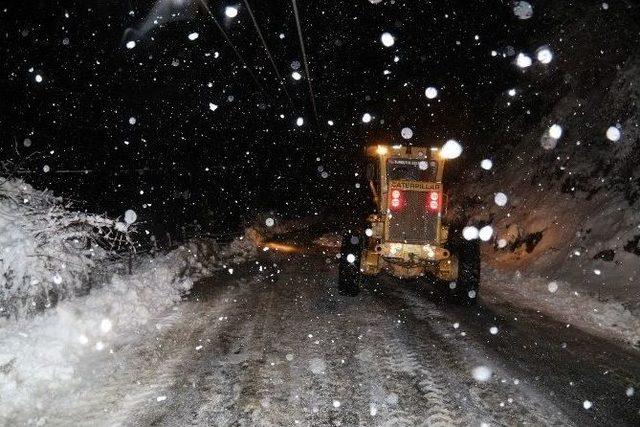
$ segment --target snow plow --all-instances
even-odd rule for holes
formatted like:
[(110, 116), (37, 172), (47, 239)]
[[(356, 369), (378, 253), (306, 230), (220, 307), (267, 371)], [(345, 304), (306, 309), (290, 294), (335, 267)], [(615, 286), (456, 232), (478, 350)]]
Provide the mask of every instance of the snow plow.
[(443, 190), (442, 179), (445, 159), (437, 148), (392, 146), (378, 145), (365, 148), (367, 161), (366, 178), (369, 196), (373, 201), (373, 213), (365, 215), (365, 223), (343, 234), (339, 267), (339, 290), (342, 295), (354, 296), (376, 276), (384, 274), (400, 279), (415, 279), (443, 288), (458, 302), (472, 305), (477, 299), (480, 271), (480, 254), (477, 240), (467, 241), (461, 236), (461, 226), (444, 223), (444, 214), (447, 208), (447, 197)]

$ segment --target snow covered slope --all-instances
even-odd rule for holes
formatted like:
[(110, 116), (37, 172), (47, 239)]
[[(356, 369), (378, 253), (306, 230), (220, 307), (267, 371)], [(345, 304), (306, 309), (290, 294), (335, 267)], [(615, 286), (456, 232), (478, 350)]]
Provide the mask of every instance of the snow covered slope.
[[(48, 193), (39, 192), (21, 181), (2, 181), (0, 188), (0, 243), (2, 247), (0, 298), (4, 312), (10, 314), (0, 318), (0, 425), (11, 418), (14, 412), (43, 405), (50, 393), (61, 388), (68, 388), (82, 381), (76, 373), (85, 357), (93, 353), (112, 352), (115, 347), (138, 339), (141, 332), (154, 326), (154, 320), (182, 299), (199, 277), (210, 275), (212, 270), (221, 268), (227, 262), (242, 263), (254, 255), (255, 248), (244, 235), (221, 249), (212, 241), (192, 241), (170, 252), (156, 256), (140, 256), (135, 261), (133, 274), (120, 274), (111, 268), (112, 262), (107, 251), (96, 245), (68, 245), (92, 237), (92, 230), (99, 226), (105, 230), (118, 228), (124, 234), (128, 226), (108, 219), (69, 211)], [(96, 269), (110, 270), (107, 281), (89, 286), (88, 281)], [(52, 294), (57, 299), (42, 305), (41, 310), (26, 310), (46, 300)]]
[[(640, 168), (640, 57), (637, 51), (638, 23), (627, 14), (613, 14), (590, 4), (580, 4), (571, 10), (571, 15), (554, 15), (565, 9), (549, 6), (548, 15), (557, 21), (544, 36), (536, 33), (534, 46), (548, 43), (555, 54), (550, 65), (523, 71), (522, 82), (514, 82), (514, 91), (496, 107), (496, 135), (490, 151), (483, 147), (477, 164), (472, 166), (455, 198), (475, 225), (489, 224), (495, 229), (491, 241), (484, 246), (484, 259), (503, 279), (518, 283), (546, 283), (521, 290), (522, 295), (531, 294), (530, 304), (542, 299), (555, 299), (558, 285), (576, 298), (570, 297), (555, 305), (558, 312), (573, 310), (586, 295), (595, 303), (581, 310), (591, 311), (601, 309), (600, 303), (626, 316), (640, 317)], [(482, 158), (492, 160), (492, 167), (485, 169), (479, 165)], [(626, 338), (638, 342), (637, 333)], [(584, 31), (606, 27), (609, 31)], [(499, 117), (511, 117), (507, 124)]]
[[(477, 223), (491, 223), (495, 230), (495, 247), (486, 251), (492, 264), (500, 268), (523, 269), (555, 279), (564, 279), (602, 297), (613, 296), (637, 308), (640, 296), (640, 171), (635, 167), (640, 159), (640, 110), (631, 108), (631, 114), (618, 125), (622, 135), (617, 143), (606, 138), (607, 124), (624, 115), (621, 109), (633, 106), (640, 98), (640, 60), (636, 58), (619, 72), (616, 83), (605, 96), (608, 100), (601, 111), (582, 111), (596, 123), (591, 130), (583, 127), (584, 117), (577, 118), (576, 109), (581, 102), (593, 104), (588, 101), (563, 99), (552, 112), (553, 121), (562, 123), (567, 130), (553, 150), (545, 150), (537, 140), (545, 140), (544, 127), (537, 129), (515, 150), (510, 150), (511, 158), (507, 162), (505, 153), (499, 153), (491, 171), (477, 171), (465, 188), (466, 202)], [(494, 202), (497, 193), (504, 193), (509, 199), (504, 207)], [(624, 107), (617, 111), (612, 108), (621, 99), (627, 101)]]

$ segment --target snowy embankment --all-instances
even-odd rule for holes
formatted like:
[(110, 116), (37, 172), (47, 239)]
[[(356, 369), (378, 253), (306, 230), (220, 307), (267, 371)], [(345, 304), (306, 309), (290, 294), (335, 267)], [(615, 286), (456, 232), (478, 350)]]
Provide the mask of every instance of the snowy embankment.
[[(119, 345), (139, 338), (146, 328), (153, 328), (153, 320), (162, 317), (168, 308), (180, 301), (198, 278), (208, 274), (225, 262), (240, 262), (252, 256), (256, 248), (242, 236), (220, 251), (213, 241), (192, 241), (166, 254), (154, 257), (146, 256), (137, 259), (132, 274), (113, 274), (105, 283), (95, 284), (91, 290), (79, 296), (69, 293), (58, 303), (39, 314), (15, 317), (6, 316), (0, 322), (0, 420), (10, 420), (15, 411), (25, 411), (43, 404), (57, 390), (69, 390), (83, 381), (75, 375), (84, 358), (95, 352), (113, 352)], [(25, 270), (17, 284), (36, 284), (31, 278), (34, 273), (27, 270), (34, 268), (29, 252), (33, 247), (20, 247), (29, 241), (29, 229), (33, 226), (31, 217), (24, 217), (10, 227), (6, 224), (0, 231), (0, 239), (7, 241), (23, 232), (22, 239), (12, 246), (11, 259), (4, 257), (5, 281), (8, 277), (6, 271), (14, 271), (22, 264)], [(69, 259), (64, 251), (56, 256), (58, 262), (42, 266), (41, 279), (46, 280), (64, 268)], [(22, 290), (28, 298), (33, 287), (18, 287), (14, 281), (2, 288), (3, 301), (10, 290), (14, 296)], [(69, 276), (74, 287), (80, 284), (83, 277), (88, 277), (91, 268), (108, 267), (93, 261), (85, 270), (83, 276)], [(62, 285), (68, 276), (52, 279)], [(48, 245), (56, 237), (52, 235), (43, 242)], [(4, 214), (10, 214), (12, 210), (4, 209)], [(106, 255), (101, 261), (108, 263)]]
[(524, 275), (518, 271), (514, 273), (497, 270), (493, 268), (486, 268), (483, 272), (483, 281), (482, 290), (483, 299), (499, 303), (504, 302), (545, 314), (563, 323), (588, 331), (593, 334), (609, 339), (614, 338), (637, 348), (640, 344), (640, 315), (629, 310), (625, 304), (611, 297), (607, 300), (601, 299), (568, 282), (560, 280), (549, 281), (546, 277), (531, 275)]
[(131, 232), (135, 231), (130, 224), (102, 216), (71, 211), (65, 201), (46, 191), (39, 191), (20, 180), (0, 178), (0, 318), (23, 318), (55, 305), (58, 301), (85, 294), (91, 286), (104, 273), (108, 274), (111, 268), (117, 269), (118, 254), (132, 248)]
[(637, 83), (640, 76), (640, 57), (629, 58), (611, 81), (602, 81), (602, 91), (570, 91), (554, 103), (552, 110), (539, 126), (527, 130), (524, 137), (495, 151), (491, 157), (493, 167), (477, 169), (470, 174), (459, 198), (466, 205), (470, 223), (480, 226), (490, 224), (494, 231), (491, 241), (483, 249), (483, 257), (494, 272), (485, 282), (492, 292), (568, 321), (640, 347), (640, 169), (636, 166), (640, 160), (640, 87)]

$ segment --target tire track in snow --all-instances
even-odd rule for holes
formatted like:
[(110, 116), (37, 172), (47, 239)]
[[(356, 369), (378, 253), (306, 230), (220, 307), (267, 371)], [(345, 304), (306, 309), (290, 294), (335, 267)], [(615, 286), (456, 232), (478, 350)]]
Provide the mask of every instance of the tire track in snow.
[[(491, 424), (506, 425), (523, 422), (535, 425), (540, 424), (574, 425), (571, 421), (551, 402), (522, 382), (519, 387), (513, 384), (514, 376), (507, 372), (502, 367), (496, 366), (496, 362), (479, 343), (474, 337), (464, 337), (450, 333), (455, 319), (451, 320), (456, 314), (446, 312), (447, 307), (440, 309), (414, 289), (404, 289), (401, 293), (394, 295), (402, 300), (404, 305), (408, 308), (412, 319), (406, 324), (415, 330), (420, 324), (424, 329), (414, 334), (414, 339), (421, 354), (431, 354), (440, 361), (443, 369), (451, 373), (447, 378), (455, 378), (459, 389), (468, 391), (460, 402), (468, 402), (467, 407), (483, 414), (488, 418), (495, 418)], [(472, 379), (471, 372), (474, 367), (488, 365), (493, 372), (493, 377), (490, 381), (479, 383)], [(422, 341), (421, 336), (426, 332), (432, 341), (430, 345)], [(470, 423), (475, 418), (467, 416)], [(460, 310), (459, 306), (452, 309)]]
[[(86, 425), (93, 424), (232, 425), (404, 425), (478, 425), (484, 421), (491, 425), (542, 424), (571, 425), (549, 396), (543, 393), (528, 364), (512, 372), (505, 366), (504, 355), (492, 352), (488, 345), (488, 326), (475, 325), (477, 311), (436, 304), (425, 293), (409, 285), (390, 283), (364, 290), (358, 298), (343, 298), (335, 295), (336, 270), (321, 258), (293, 258), (287, 261), (280, 281), (273, 284), (256, 280), (245, 284), (239, 275), (234, 275), (232, 286), (227, 285), (201, 301), (186, 301), (172, 316), (174, 321), (158, 333), (151, 333), (140, 342), (117, 351), (126, 357), (117, 375), (130, 374), (129, 382), (139, 381), (131, 387), (121, 378), (95, 386), (98, 393), (81, 413), (93, 412)], [(470, 369), (481, 364), (493, 368), (493, 377), (486, 383), (475, 382)], [(156, 402), (155, 397), (166, 394), (166, 401)], [(463, 325), (460, 329), (452, 329), (457, 320)], [(517, 387), (512, 381), (519, 377), (521, 381)], [(205, 346), (201, 351), (194, 351), (197, 345)]]
[[(150, 403), (135, 406), (128, 410), (128, 424), (136, 425), (145, 424), (157, 424), (181, 426), (187, 424), (213, 423), (218, 424), (237, 420), (232, 412), (226, 410), (233, 406), (238, 397), (237, 389), (235, 385), (243, 355), (237, 355), (235, 351), (242, 343), (252, 325), (237, 314), (247, 311), (247, 300), (250, 306), (251, 299), (246, 297), (251, 285), (243, 282), (239, 285), (227, 286), (223, 294), (194, 303), (187, 303), (186, 308), (189, 312), (182, 317), (181, 329), (174, 330), (168, 339), (174, 346), (179, 346), (179, 352), (172, 354), (165, 349), (163, 355), (171, 365), (166, 367), (160, 364), (160, 369), (155, 370), (154, 380), (159, 393), (168, 397), (163, 402), (156, 402), (153, 395)], [(204, 347), (201, 351), (194, 350), (198, 343)], [(211, 311), (218, 311), (213, 316)]]

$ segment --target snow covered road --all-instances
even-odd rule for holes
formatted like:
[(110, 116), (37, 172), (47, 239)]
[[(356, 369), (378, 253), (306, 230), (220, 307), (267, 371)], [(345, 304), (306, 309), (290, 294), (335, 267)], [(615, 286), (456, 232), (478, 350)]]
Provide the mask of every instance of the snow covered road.
[[(157, 322), (156, 332), (116, 349), (113, 354), (101, 354), (80, 373), (85, 383), (72, 395), (53, 395), (50, 407), (37, 410), (49, 425), (305, 425), (604, 425), (639, 425), (640, 354), (529, 311), (523, 311), (486, 297), (473, 309), (452, 306), (414, 284), (383, 280), (354, 299), (336, 296), (334, 263), (319, 255), (296, 254), (269, 259), (283, 268), (278, 280), (273, 284), (252, 265), (199, 282), (189, 299)], [(635, 385), (635, 395), (627, 395)]]

